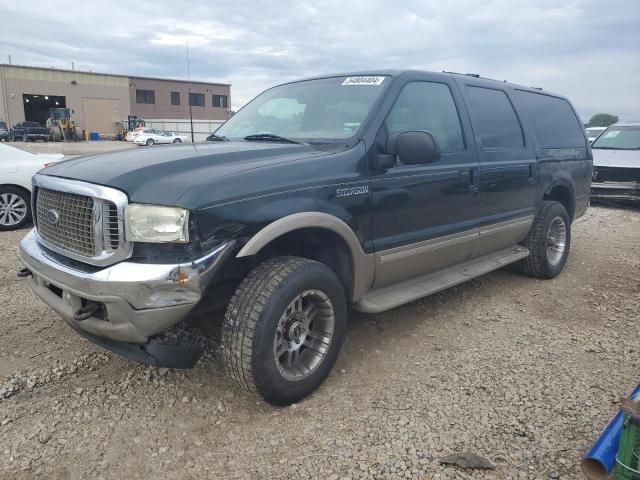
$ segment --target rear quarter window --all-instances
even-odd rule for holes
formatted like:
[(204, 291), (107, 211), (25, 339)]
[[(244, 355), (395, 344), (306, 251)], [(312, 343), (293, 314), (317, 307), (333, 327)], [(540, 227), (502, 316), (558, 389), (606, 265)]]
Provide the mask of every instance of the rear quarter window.
[(540, 147), (549, 149), (558, 148), (573, 148), (586, 146), (582, 127), (569, 103), (565, 99), (538, 93), (516, 90), (516, 95), (531, 122)]

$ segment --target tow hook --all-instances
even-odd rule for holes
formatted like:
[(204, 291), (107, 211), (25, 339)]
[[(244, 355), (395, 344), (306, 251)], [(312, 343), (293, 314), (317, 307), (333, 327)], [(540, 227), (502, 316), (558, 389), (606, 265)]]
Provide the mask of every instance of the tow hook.
[(32, 275), (32, 272), (28, 269), (25, 267), (24, 267), (17, 271), (17, 277), (21, 278), (25, 278)]
[(85, 320), (95, 315), (101, 308), (99, 304), (92, 302), (88, 302), (88, 303), (74, 312), (73, 317), (75, 321), (80, 322)]

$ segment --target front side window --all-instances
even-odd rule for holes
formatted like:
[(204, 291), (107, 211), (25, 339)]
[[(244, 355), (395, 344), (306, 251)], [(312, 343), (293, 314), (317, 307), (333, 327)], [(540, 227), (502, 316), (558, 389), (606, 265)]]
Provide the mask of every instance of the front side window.
[(224, 108), (228, 108), (228, 97), (225, 95), (212, 95), (212, 105), (213, 107)]
[(533, 126), (534, 132), (541, 148), (576, 148), (585, 146), (585, 140), (581, 124), (567, 101), (561, 98), (551, 96), (544, 94), (520, 90), (516, 90), (516, 95), (521, 102)]
[(241, 140), (250, 135), (275, 135), (299, 141), (322, 143), (329, 143), (352, 137), (359, 131), (389, 80), (383, 76), (355, 76), (317, 79), (287, 84), (272, 88), (262, 93), (232, 117), (215, 132), (216, 136), (224, 137), (234, 140)]
[(610, 126), (610, 127), (595, 140), (592, 145), (592, 149), (606, 149), (629, 150), (640, 150), (640, 125), (618, 126)]
[(192, 106), (199, 106), (204, 107), (205, 105), (205, 98), (204, 94), (196, 93), (189, 93), (189, 104)]
[(403, 89), (386, 120), (387, 129), (389, 134), (424, 130), (429, 131), (434, 137), (443, 153), (465, 149), (460, 121), (453, 97), (448, 85), (442, 83), (428, 82), (413, 82), (406, 85)]
[(155, 92), (152, 90), (144, 90), (136, 89), (136, 103), (141, 104), (155, 104)]
[(523, 132), (513, 106), (504, 91), (482, 87), (468, 86), (467, 90), (471, 103), (471, 113), (474, 131), (480, 138), (483, 148), (487, 149), (498, 148), (522, 148), (524, 144)]

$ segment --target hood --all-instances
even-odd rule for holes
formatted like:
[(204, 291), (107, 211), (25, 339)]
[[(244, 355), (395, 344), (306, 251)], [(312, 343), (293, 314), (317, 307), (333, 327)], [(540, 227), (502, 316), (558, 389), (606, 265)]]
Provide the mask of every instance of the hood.
[(621, 150), (599, 149), (592, 149), (593, 157), (593, 165), (596, 167), (606, 167), (629, 168), (640, 168), (640, 150)]
[(131, 202), (176, 205), (181, 195), (193, 186), (206, 184), (212, 186), (226, 176), (279, 163), (328, 154), (307, 145), (251, 142), (212, 142), (208, 143), (185, 145), (171, 145), (147, 149), (130, 149), (93, 156), (82, 157), (61, 162), (47, 168), (40, 173), (55, 176), (108, 186), (124, 191), (128, 195)]

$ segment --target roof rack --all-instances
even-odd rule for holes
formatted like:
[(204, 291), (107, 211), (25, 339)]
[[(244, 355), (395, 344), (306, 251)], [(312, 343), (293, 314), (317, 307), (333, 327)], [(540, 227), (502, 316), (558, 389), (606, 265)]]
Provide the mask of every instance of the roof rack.
[(449, 71), (443, 70), (442, 73), (455, 74), (459, 75), (463, 75), (472, 77), (477, 78), (482, 78), (479, 74), (473, 73), (464, 73)]

